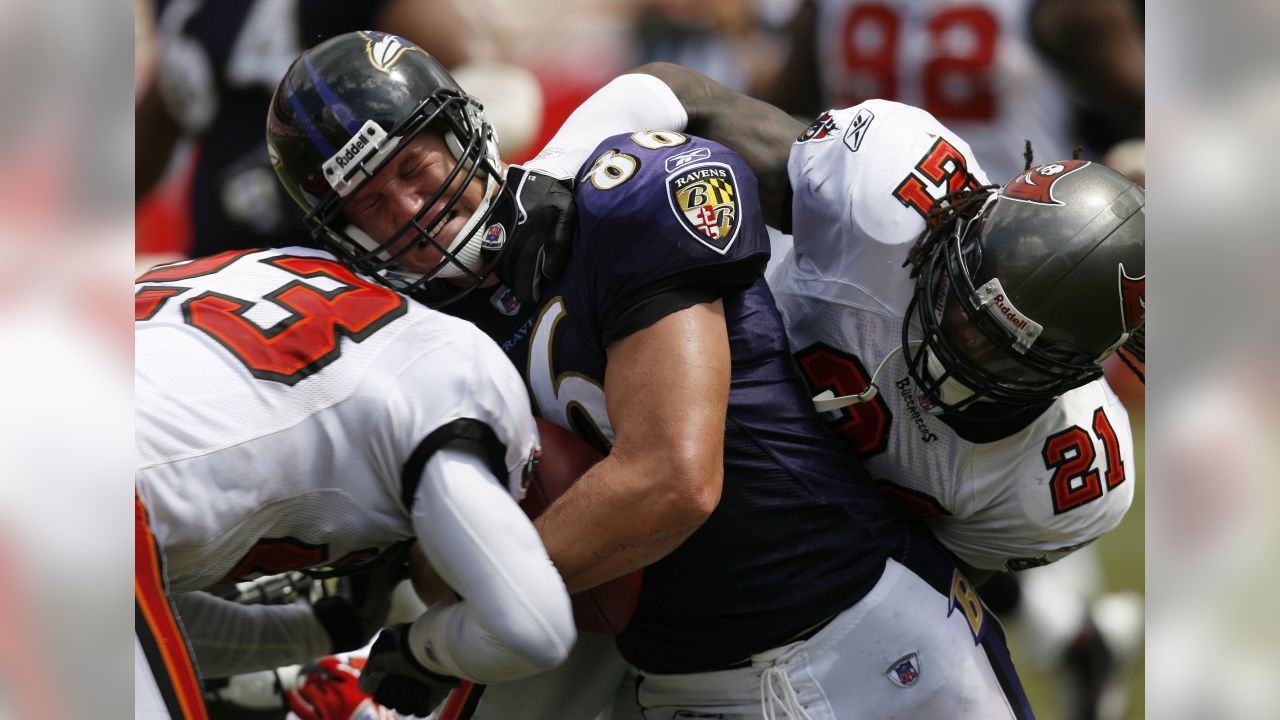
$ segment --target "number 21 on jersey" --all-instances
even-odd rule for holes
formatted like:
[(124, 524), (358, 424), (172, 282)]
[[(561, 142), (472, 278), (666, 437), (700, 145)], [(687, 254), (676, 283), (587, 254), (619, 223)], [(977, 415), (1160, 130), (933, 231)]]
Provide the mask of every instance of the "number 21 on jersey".
[(1103, 408), (1099, 407), (1093, 413), (1092, 430), (1102, 443), (1105, 457), (1105, 466), (1101, 474), (1093, 467), (1096, 455), (1093, 441), (1088, 431), (1078, 426), (1073, 426), (1047, 437), (1042, 449), (1042, 456), (1046, 469), (1054, 471), (1049, 483), (1055, 516), (1101, 498), (1104, 493), (1121, 485), (1126, 478), (1118, 437)]

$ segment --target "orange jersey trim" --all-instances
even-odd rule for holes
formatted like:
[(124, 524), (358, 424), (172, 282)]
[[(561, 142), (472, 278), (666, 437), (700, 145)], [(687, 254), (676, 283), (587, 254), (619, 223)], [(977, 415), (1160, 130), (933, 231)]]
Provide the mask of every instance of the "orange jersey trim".
[[(186, 720), (207, 720), (202, 687), (196, 675), (186, 640), (174, 616), (163, 581), (162, 564), (157, 544), (148, 524), (146, 510), (135, 492), (135, 630), (147, 653), (157, 683), (174, 717)], [(167, 679), (170, 688), (162, 687)], [(155, 663), (157, 656), (161, 662)]]

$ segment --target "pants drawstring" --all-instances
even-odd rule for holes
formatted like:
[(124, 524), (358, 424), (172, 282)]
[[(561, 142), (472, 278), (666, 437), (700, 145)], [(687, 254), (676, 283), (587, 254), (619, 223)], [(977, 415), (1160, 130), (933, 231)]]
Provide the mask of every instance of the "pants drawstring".
[(782, 716), (777, 714), (777, 708), (790, 720), (812, 720), (801, 704), (785, 669), (776, 665), (770, 665), (763, 670), (761, 678), (761, 709), (764, 720), (781, 720)]

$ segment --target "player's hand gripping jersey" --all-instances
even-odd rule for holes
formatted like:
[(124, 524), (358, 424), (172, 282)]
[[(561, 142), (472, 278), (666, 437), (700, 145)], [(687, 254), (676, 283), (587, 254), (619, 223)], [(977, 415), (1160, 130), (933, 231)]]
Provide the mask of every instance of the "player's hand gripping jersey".
[(513, 368), (494, 344), (466, 322), (434, 312), (355, 274), (324, 252), (300, 248), (239, 251), (153, 269), (138, 279), (136, 302), (137, 491), (151, 513), (151, 526), (164, 551), (171, 592), (197, 590), (218, 583), (307, 568), (350, 568), (415, 535), (413, 506), (424, 465), (435, 450), (458, 438), (477, 442), (491, 472), (517, 497), (538, 443), (524, 389)]
[(987, 180), (967, 144), (924, 110), (876, 99), (851, 108), (829, 112), (792, 149), (788, 168), (793, 192), (794, 252), (769, 279), (797, 359), (814, 392), (842, 396), (863, 391), (883, 361), (877, 398), (828, 414), (831, 427), (859, 453), (874, 477), (930, 525), (942, 543), (973, 567), (1014, 571), (1051, 562), (1114, 528), (1132, 501), (1134, 460), (1128, 414), (1102, 378), (1064, 394), (1027, 427), (1010, 435), (1008, 426), (948, 423), (922, 409), (900, 353), (902, 321), (915, 284), (902, 264), (924, 226), (924, 217), (935, 198)]

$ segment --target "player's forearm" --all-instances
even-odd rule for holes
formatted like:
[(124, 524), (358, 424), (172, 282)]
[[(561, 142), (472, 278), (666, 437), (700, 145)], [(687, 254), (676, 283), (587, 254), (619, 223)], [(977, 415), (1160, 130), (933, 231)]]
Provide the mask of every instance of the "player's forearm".
[(778, 108), (732, 90), (697, 72), (672, 63), (656, 62), (637, 67), (634, 72), (652, 75), (663, 81), (676, 96), (688, 115), (686, 130), (691, 134), (707, 138), (725, 145), (742, 156), (757, 177), (759, 192), (766, 222), (777, 227), (782, 218), (788, 182), (787, 165), (791, 144), (806, 129), (804, 124)]
[(332, 652), (331, 640), (311, 608), (302, 604), (280, 605), (244, 605), (201, 592), (175, 594), (173, 600), (183, 622), (202, 674), (207, 677), (220, 677), (302, 663)]
[(414, 505), (413, 520), (421, 547), (432, 566), (463, 600), (456, 604), (432, 607), (414, 623), (409, 636), (418, 661), (435, 672), (487, 683), (516, 679), (552, 667), (563, 660), (577, 637), (568, 596), (531, 523), (477, 455), (450, 447), (438, 451), (425, 468)]
[(657, 561), (675, 549), (702, 524), (718, 502), (718, 494), (693, 478), (680, 479), (667, 467), (623, 463), (611, 455), (594, 466), (540, 516), (535, 523), (551, 556), (571, 593), (594, 587)]

